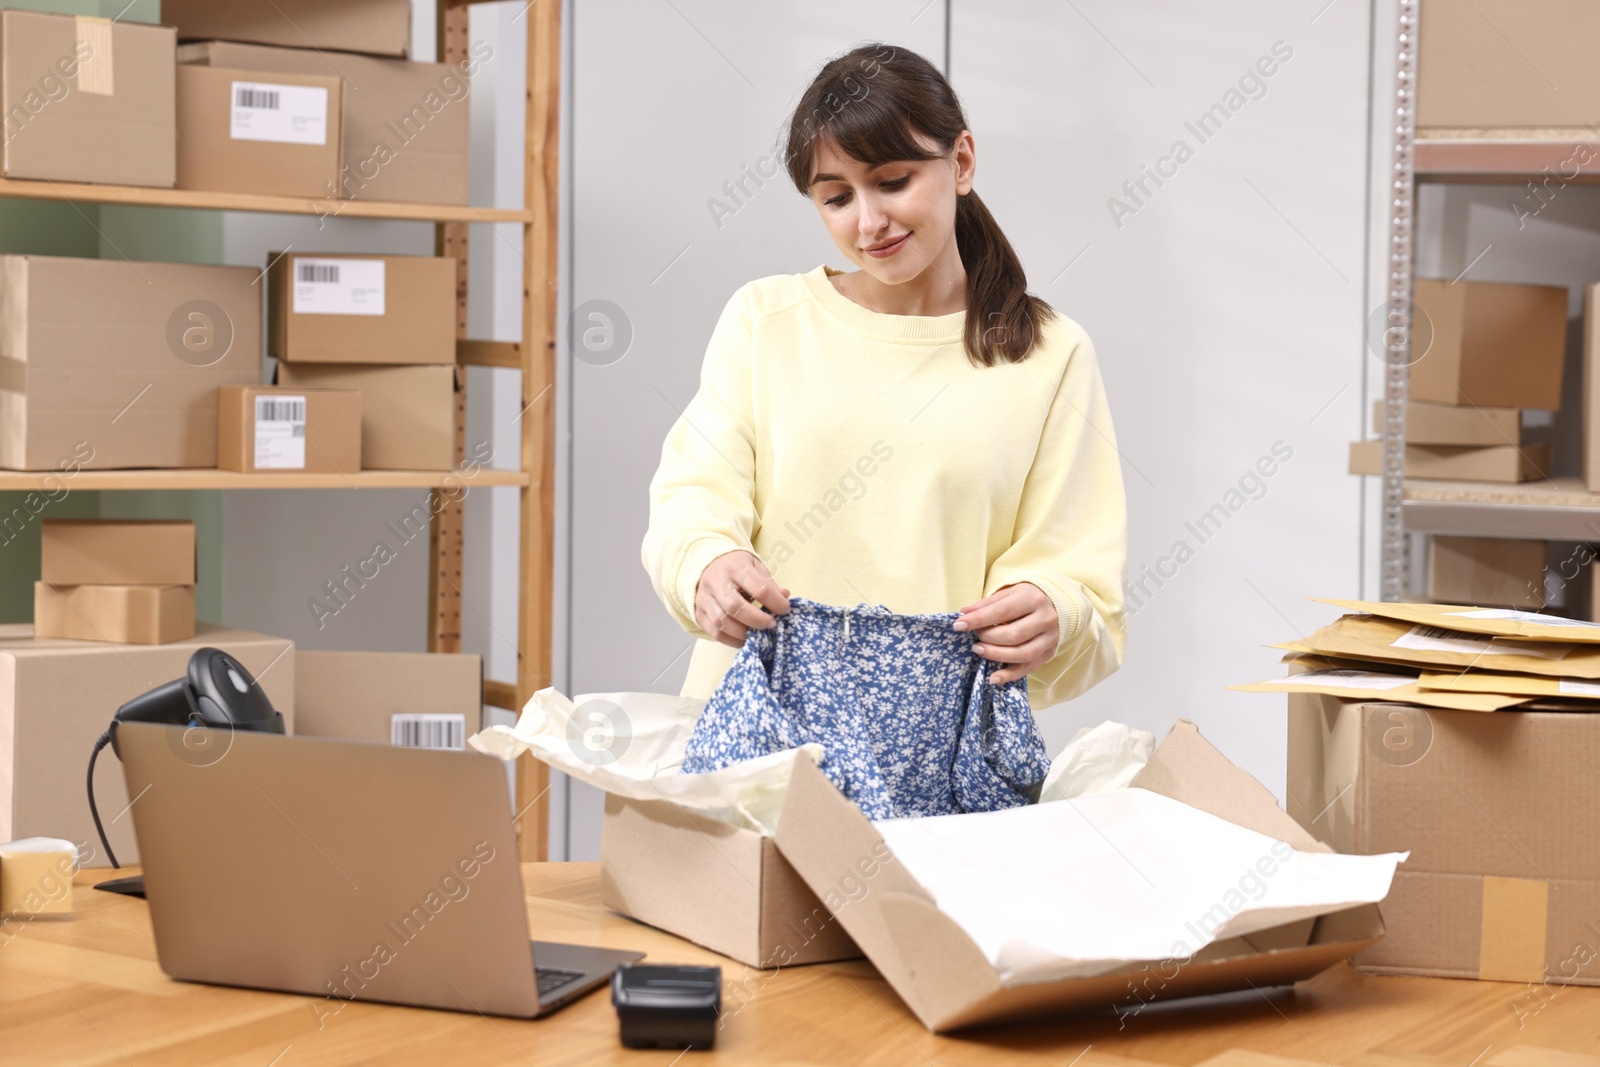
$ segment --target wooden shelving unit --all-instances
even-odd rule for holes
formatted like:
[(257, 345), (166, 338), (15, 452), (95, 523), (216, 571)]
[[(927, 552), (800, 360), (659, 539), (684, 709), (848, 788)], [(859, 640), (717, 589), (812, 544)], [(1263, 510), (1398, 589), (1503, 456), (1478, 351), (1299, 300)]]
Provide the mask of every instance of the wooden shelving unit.
[[(515, 682), (485, 679), (485, 703), (517, 712), (536, 689), (550, 684), (552, 630), (556, 304), (561, 3), (532, 3), (524, 12), (527, 52), (524, 206), (513, 209), (335, 200), (0, 179), (0, 196), (54, 201), (434, 222), (436, 254), (457, 259), (457, 363), (520, 369), (521, 375), (519, 470), (363, 471), (357, 474), (246, 474), (214, 469), (148, 470), (84, 470), (70, 476), (57, 472), (0, 472), (0, 489), (48, 489), (64, 480), (75, 489), (124, 490), (429, 488), (431, 492), (428, 651), (460, 652), (464, 513), (459, 486), (517, 486), (520, 492), (518, 673)], [(467, 339), (467, 263), (469, 223), (516, 222), (523, 226), (522, 343)], [(548, 842), (547, 767), (525, 756), (517, 767), (517, 816), (522, 860), (545, 860)], [(468, 6), (485, 0), (438, 0), (438, 61), (457, 64), (469, 58)], [(456, 464), (464, 459), (465, 392), (457, 393)]]
[(64, 484), (74, 489), (113, 490), (299, 489), (414, 488), (451, 489), (461, 486), (495, 486), (528, 485), (529, 477), (525, 472), (479, 468), (475, 471), (464, 470), (448, 471), (365, 470), (352, 474), (277, 472), (244, 473), (212, 468), (180, 469), (81, 470), (72, 476), (53, 471), (21, 472), (0, 470), (0, 490), (51, 490)]
[(1410, 591), (1409, 535), (1419, 533), (1551, 540), (1600, 541), (1600, 495), (1590, 493), (1579, 479), (1568, 477), (1516, 485), (1403, 478), (1405, 400), (1409, 391), (1410, 329), (1416, 243), (1416, 192), (1419, 184), (1520, 184), (1558, 174), (1563, 182), (1600, 185), (1600, 142), (1593, 129), (1543, 129), (1419, 130), (1415, 125), (1417, 40), (1426, 27), (1419, 23), (1419, 0), (1398, 0), (1396, 39), (1396, 85), (1393, 100), (1393, 156), (1390, 183), (1378, 189), (1375, 201), (1386, 205), (1389, 222), (1389, 263), (1386, 283), (1389, 332), (1385, 336), (1385, 420), (1379, 428), (1383, 441), (1380, 598), (1391, 601), (1406, 599)]
[(440, 222), (530, 222), (533, 214), (520, 209), (480, 208), (468, 205), (416, 204), (353, 200), (314, 199), (265, 195), (26, 180), (0, 179), (0, 197), (45, 200), (67, 200), (85, 203), (305, 215)]

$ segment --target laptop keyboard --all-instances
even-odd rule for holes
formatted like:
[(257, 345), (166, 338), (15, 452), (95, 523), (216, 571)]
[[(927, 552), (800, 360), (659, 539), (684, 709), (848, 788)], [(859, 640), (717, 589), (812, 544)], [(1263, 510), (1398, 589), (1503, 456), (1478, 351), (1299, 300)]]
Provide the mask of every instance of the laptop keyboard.
[(542, 997), (582, 977), (585, 972), (543, 967), (535, 967), (538, 994)]

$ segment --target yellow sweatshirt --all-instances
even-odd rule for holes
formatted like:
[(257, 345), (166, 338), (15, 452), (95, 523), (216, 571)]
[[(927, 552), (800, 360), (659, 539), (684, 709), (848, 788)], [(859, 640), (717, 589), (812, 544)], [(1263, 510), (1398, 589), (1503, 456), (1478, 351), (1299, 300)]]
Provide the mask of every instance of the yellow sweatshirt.
[(1093, 347), (1083, 328), (1061, 315), (1046, 323), (1041, 342), (1023, 363), (980, 368), (969, 361), (961, 342), (965, 311), (941, 316), (904, 316), (870, 311), (839, 293), (827, 277), (841, 272), (822, 265), (807, 273), (771, 276), (746, 283), (727, 302), (708, 345), (697, 392), (669, 433), (650, 490), (650, 513), (642, 560), (667, 611), (696, 641), (682, 695), (709, 698), (737, 651), (710, 639), (694, 618), (694, 588), (708, 563), (731, 550), (752, 551), (793, 595), (835, 605), (878, 604), (900, 614), (951, 612), (1018, 581), (1034, 583), (1059, 612), (1060, 641), (1056, 656), (1029, 676), (1030, 703), (1036, 710), (1078, 696), (1119, 667), (1125, 644), (1126, 503), (1112, 423)]

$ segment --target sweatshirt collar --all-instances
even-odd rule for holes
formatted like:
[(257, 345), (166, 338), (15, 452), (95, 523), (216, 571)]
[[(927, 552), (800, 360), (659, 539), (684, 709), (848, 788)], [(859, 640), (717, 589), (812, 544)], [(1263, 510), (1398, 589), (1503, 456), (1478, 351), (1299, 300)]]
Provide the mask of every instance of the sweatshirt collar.
[(961, 341), (966, 315), (965, 311), (936, 316), (899, 315), (874, 311), (854, 302), (838, 291), (830, 280), (831, 276), (845, 273), (823, 264), (802, 276), (813, 298), (831, 314), (859, 333), (879, 339), (909, 343), (934, 344), (947, 344)]

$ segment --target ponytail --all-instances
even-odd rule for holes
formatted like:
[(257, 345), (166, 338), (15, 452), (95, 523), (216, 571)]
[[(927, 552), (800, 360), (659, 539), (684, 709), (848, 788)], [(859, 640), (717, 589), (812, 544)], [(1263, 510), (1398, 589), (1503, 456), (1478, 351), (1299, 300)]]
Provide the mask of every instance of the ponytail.
[(1011, 244), (975, 191), (958, 197), (955, 221), (956, 244), (966, 273), (967, 309), (963, 343), (972, 362), (986, 366), (1024, 361), (1040, 337), (1044, 321), (1054, 315), (1054, 310), (1043, 300), (1029, 293), (1023, 268)]

